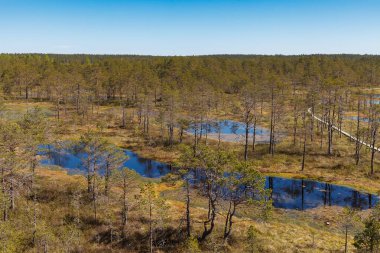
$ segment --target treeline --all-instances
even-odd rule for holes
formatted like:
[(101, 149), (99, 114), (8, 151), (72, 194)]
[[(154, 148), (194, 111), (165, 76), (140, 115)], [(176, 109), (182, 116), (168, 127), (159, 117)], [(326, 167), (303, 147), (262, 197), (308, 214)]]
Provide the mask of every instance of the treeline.
[(294, 56), (212, 56), (190, 57), (158, 57), (124, 56), (68, 55), (4, 55), (0, 56), (0, 75), (3, 92), (8, 96), (54, 100), (60, 99), (65, 100), (72, 96), (82, 96), (86, 93), (95, 101), (118, 99), (124, 99), (136, 103), (140, 94), (154, 91), (155, 100), (160, 100), (165, 89), (184, 90), (188, 92), (199, 89), (211, 89), (229, 93), (239, 93), (246, 82), (254, 82), (263, 86), (272, 82), (274, 77), (279, 81), (285, 83), (299, 82), (305, 85), (314, 85), (330, 78), (338, 79), (343, 83), (354, 86), (363, 85), (372, 85), (380, 83), (380, 56), (330, 55)]
[[(62, 113), (66, 114), (69, 109), (84, 118), (93, 113), (97, 106), (104, 104), (120, 105), (121, 111), (120, 127), (125, 128), (129, 119), (137, 117), (138, 123), (147, 139), (151, 140), (151, 130), (153, 123), (161, 127), (159, 140), (171, 146), (176, 142), (182, 142), (184, 130), (191, 124), (195, 126), (194, 151), (204, 135), (207, 143), (207, 132), (202, 126), (212, 120), (213, 112), (230, 110), (246, 124), (245, 145), (244, 158), (248, 160), (248, 146), (252, 144), (252, 154), (255, 149), (255, 131), (250, 144), (247, 131), (251, 128), (256, 129), (257, 123), (269, 125), (269, 153), (274, 154), (280, 130), (293, 137), (293, 146), (296, 142), (303, 143), (303, 157), (307, 151), (307, 140), (314, 142), (319, 135), (321, 149), (327, 136), (327, 154), (332, 155), (334, 125), (342, 127), (345, 111), (353, 111), (360, 115), (370, 115), (372, 124), (366, 133), (362, 133), (363, 124), (357, 123), (356, 136), (365, 139), (374, 146), (376, 142), (377, 125), (377, 107), (373, 102), (368, 107), (368, 101), (376, 98), (353, 92), (352, 87), (370, 88), (380, 84), (380, 56), (340, 55), (282, 56), (223, 56), (171, 57), (82, 55), (12, 55), (2, 54), (0, 58), (0, 83), (5, 99), (16, 99), (51, 101), (55, 106), (58, 122)], [(307, 108), (321, 116), (327, 124), (320, 124), (308, 116)], [(357, 142), (355, 151), (358, 163), (361, 144)], [(126, 110), (129, 106), (134, 109), (133, 115), (127, 115)], [(179, 138), (175, 138), (176, 128), (179, 132)]]
[[(175, 128), (179, 128), (179, 142), (182, 142), (183, 133), (189, 124), (196, 124), (194, 143), (195, 150), (198, 142), (208, 132), (202, 129), (202, 124), (210, 121), (212, 113), (227, 109), (239, 116), (246, 125), (245, 160), (248, 155), (248, 128), (255, 128), (258, 123), (267, 122), (270, 130), (269, 153), (274, 154), (276, 143), (279, 138), (279, 126), (293, 136), (293, 145), (297, 139), (303, 139), (306, 148), (306, 134), (313, 141), (316, 130), (321, 139), (321, 148), (323, 144), (323, 136), (327, 135), (328, 155), (332, 154), (334, 125), (342, 126), (345, 111), (356, 111), (360, 114), (368, 115), (373, 113), (376, 106), (366, 106), (369, 99), (353, 93), (351, 87), (374, 87), (380, 83), (380, 56), (340, 55), (280, 56), (220, 56), (174, 57), (81, 55), (12, 55), (2, 54), (0, 58), (0, 83), (5, 99), (11, 98), (43, 100), (54, 102), (56, 109), (56, 117), (59, 121), (62, 110), (66, 114), (68, 107), (84, 118), (99, 105), (112, 103), (122, 108), (120, 125), (125, 129), (128, 118), (126, 108), (133, 107), (145, 136), (150, 139), (151, 125), (156, 122), (160, 127), (161, 139), (168, 132), (166, 143), (170, 145), (174, 143)], [(313, 113), (323, 116), (327, 124), (315, 127), (316, 121), (306, 119), (306, 108), (311, 108)], [(372, 138), (367, 138), (374, 146), (376, 131), (372, 131)], [(253, 136), (252, 147), (254, 152), (255, 136)], [(357, 136), (361, 135), (357, 126)], [(262, 114), (266, 110), (270, 115)], [(360, 147), (358, 142), (356, 154)], [(371, 107), (373, 112), (367, 111)]]

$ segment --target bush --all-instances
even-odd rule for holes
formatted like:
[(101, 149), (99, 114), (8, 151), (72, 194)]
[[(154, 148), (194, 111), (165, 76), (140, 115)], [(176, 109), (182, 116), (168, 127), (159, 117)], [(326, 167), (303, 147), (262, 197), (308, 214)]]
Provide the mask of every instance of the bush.
[(253, 253), (256, 252), (257, 247), (256, 242), (256, 231), (253, 226), (251, 226), (248, 228), (247, 235), (247, 252)]
[(161, 180), (161, 181), (165, 183), (169, 186), (174, 186), (179, 179), (180, 179), (178, 175), (175, 175), (171, 173), (168, 173), (168, 174), (162, 177)]
[(380, 223), (378, 220), (373, 217), (371, 217), (365, 221), (365, 226), (364, 230), (356, 235), (354, 239), (354, 245), (356, 249), (360, 252), (378, 252), (379, 247), (380, 243)]
[(191, 237), (187, 239), (186, 246), (187, 249), (186, 252), (191, 253), (200, 253), (201, 251), (197, 238), (195, 236), (191, 236)]

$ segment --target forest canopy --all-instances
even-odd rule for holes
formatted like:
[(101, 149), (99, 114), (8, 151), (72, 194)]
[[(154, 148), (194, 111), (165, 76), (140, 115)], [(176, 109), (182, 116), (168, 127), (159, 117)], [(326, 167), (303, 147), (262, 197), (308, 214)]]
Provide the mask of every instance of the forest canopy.
[(370, 86), (380, 82), (380, 56), (342, 55), (271, 56), (252, 56), (228, 55), (206, 56), (172, 57), (93, 55), (2, 54), (0, 58), (0, 71), (1, 83), (4, 95), (29, 98), (52, 99), (63, 91), (70, 92), (77, 90), (79, 86), (85, 90), (96, 100), (110, 100), (118, 98), (126, 98), (133, 102), (139, 93), (154, 90), (156, 97), (165, 89), (178, 90), (210, 89), (228, 93), (238, 93), (246, 83), (253, 83), (264, 86), (274, 82), (283, 83), (299, 83), (304, 86), (313, 85), (326, 82), (329, 78), (350, 86)]

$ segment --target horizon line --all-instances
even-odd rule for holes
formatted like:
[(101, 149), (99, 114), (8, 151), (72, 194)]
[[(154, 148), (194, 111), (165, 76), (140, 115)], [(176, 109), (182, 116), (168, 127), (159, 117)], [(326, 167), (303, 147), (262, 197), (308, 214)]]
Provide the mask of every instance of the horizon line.
[(311, 53), (289, 54), (285, 54), (281, 53), (277, 54), (257, 54), (229, 53), (207, 54), (172, 54), (174, 55), (166, 54), (142, 54), (122, 53), (118, 54), (106, 53), (54, 53), (48, 52), (50, 53), (44, 52), (0, 52), (0, 55), (59, 55), (86, 56), (123, 56), (146, 57), (201, 57), (224, 56), (266, 56), (270, 57), (279, 56), (289, 57), (300, 56), (380, 56), (380, 53)]

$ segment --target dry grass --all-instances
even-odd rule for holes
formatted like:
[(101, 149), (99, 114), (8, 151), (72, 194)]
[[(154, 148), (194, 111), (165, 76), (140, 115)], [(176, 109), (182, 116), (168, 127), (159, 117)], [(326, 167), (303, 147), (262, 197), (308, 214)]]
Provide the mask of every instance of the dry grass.
[[(306, 167), (304, 171), (300, 172), (301, 156), (300, 140), (297, 140), (297, 146), (292, 146), (292, 137), (284, 138), (277, 146), (277, 151), (274, 157), (267, 155), (267, 145), (257, 145), (256, 154), (250, 158), (257, 163), (257, 169), (269, 175), (298, 178), (308, 178), (353, 187), (363, 191), (378, 193), (380, 187), (379, 172), (369, 176), (369, 154), (367, 149), (362, 149), (362, 160), (359, 166), (354, 166), (354, 144), (343, 137), (341, 138), (336, 134), (334, 144), (336, 155), (330, 157), (325, 155), (326, 143), (320, 149), (320, 139), (317, 134), (313, 143), (308, 142), (308, 153), (306, 159)], [(160, 135), (159, 127), (152, 119), (150, 138), (145, 137), (134, 125), (129, 124), (126, 129), (120, 129), (121, 108), (112, 106), (95, 107), (94, 112), (89, 114), (89, 118), (74, 117), (75, 113), (72, 108), (68, 108), (67, 115), (61, 112), (61, 118), (59, 138), (64, 139), (77, 139), (83, 133), (90, 130), (97, 131), (111, 142), (121, 147), (133, 150), (141, 156), (169, 163), (173, 163), (177, 161), (180, 155), (179, 146), (166, 147), (157, 141)], [(25, 112), (27, 108), (38, 107), (50, 111), (55, 110), (51, 103), (43, 102), (20, 103), (19, 101), (11, 101), (6, 103), (9, 112)], [(238, 116), (231, 110), (223, 111), (210, 111), (210, 118), (218, 118), (239, 120)], [(241, 157), (243, 149), (241, 144), (223, 143), (223, 148), (230, 150)], [(184, 143), (192, 144), (192, 136), (185, 136)], [(130, 117), (135, 114), (134, 108), (129, 108), (126, 113)], [(106, 123), (100, 131), (98, 122)], [(209, 140), (209, 145), (216, 145), (217, 141)], [(56, 119), (51, 115), (52, 122), (56, 125)], [(376, 167), (380, 166), (380, 161), (376, 159)], [(264, 116), (268, 113), (264, 109)], [(224, 106), (232, 106), (227, 104)]]
[[(222, 213), (217, 217), (216, 238), (210, 238), (208, 246), (202, 249), (206, 252), (217, 251), (246, 252), (246, 232), (249, 226), (254, 226), (257, 231), (257, 243), (260, 247), (260, 252), (339, 252), (343, 250), (344, 236), (337, 221), (340, 212), (340, 208), (329, 207), (303, 211), (305, 212), (275, 210), (273, 217), (269, 222), (264, 223), (251, 217), (241, 216), (235, 220), (233, 235), (229, 244), (225, 245), (220, 237), (224, 222)], [(313, 143), (309, 143), (305, 171), (300, 171), (301, 154), (298, 141), (296, 148), (291, 146), (291, 138), (285, 138), (277, 147), (277, 154), (273, 157), (267, 154), (267, 145), (257, 145), (256, 154), (250, 158), (256, 163), (256, 168), (266, 174), (285, 177), (300, 178), (309, 178), (353, 187), (368, 192), (376, 193), (380, 190), (379, 172), (372, 176), (368, 175), (368, 154), (363, 149), (363, 159), (358, 167), (352, 165), (354, 161), (352, 155), (355, 146), (346, 139), (336, 136), (335, 145), (336, 155), (330, 157), (325, 155), (326, 144), (320, 150), (318, 135)], [(106, 107), (99, 107), (97, 112), (88, 119), (75, 119), (75, 123), (69, 116), (61, 118), (62, 131), (59, 135), (61, 139), (75, 139), (88, 130), (95, 130), (116, 145), (136, 151), (140, 156), (171, 163), (178, 160), (180, 153), (177, 145), (171, 148), (163, 146), (155, 140), (159, 139), (159, 126), (153, 122), (151, 126), (151, 138), (142, 135), (140, 131), (131, 125), (126, 129), (119, 128), (118, 108)], [(184, 217), (184, 210), (183, 195), (178, 184), (173, 185), (162, 183), (156, 185), (156, 190), (166, 198), (170, 208), (171, 226), (176, 227), (180, 218)], [(48, 185), (66, 188), (75, 185), (85, 187), (85, 178), (81, 176), (72, 176), (63, 171), (50, 170), (46, 168), (38, 168), (38, 177)], [(200, 235), (202, 228), (202, 221), (206, 213), (204, 200), (198, 197), (194, 197), (192, 204), (191, 214), (194, 221), (194, 232)], [(90, 241), (100, 229), (92, 231), (89, 227), (85, 234), (86, 244), (92, 252), (99, 252), (100, 245), (94, 246)], [(239, 145), (228, 143), (223, 143), (223, 147), (241, 156), (243, 148)], [(31, 105), (17, 103), (8, 103), (7, 106), (13, 110), (22, 112)], [(131, 227), (142, 233), (146, 233), (146, 227), (137, 221), (131, 223)], [(230, 118), (238, 120), (237, 116), (229, 112), (225, 112), (220, 114), (216, 113), (212, 115), (221, 118)], [(100, 130), (96, 123), (109, 117), (106, 127)], [(51, 105), (47, 103), (37, 103), (42, 107), (51, 109)], [(136, 219), (140, 211), (136, 209), (130, 219)], [(193, 142), (191, 136), (186, 136), (184, 142), (189, 143)], [(331, 221), (330, 227), (325, 225), (325, 221)], [(209, 145), (215, 145), (216, 141), (210, 141)], [(128, 110), (128, 114), (132, 115), (132, 110)], [(133, 198), (134, 190), (129, 197)], [(350, 235), (350, 245), (353, 239)], [(380, 165), (377, 159), (376, 166)], [(54, 116), (51, 122), (55, 122)]]
[[(235, 218), (231, 237), (227, 243), (223, 241), (222, 237), (224, 221), (224, 214), (220, 209), (217, 217), (215, 231), (205, 244), (201, 245), (203, 252), (247, 252), (247, 231), (250, 226), (254, 226), (256, 233), (256, 239), (255, 244), (259, 252), (342, 252), (344, 245), (344, 235), (339, 219), (341, 208), (335, 207), (325, 207), (305, 211), (285, 210), (275, 210), (271, 219), (266, 222), (256, 219), (254, 213), (248, 212), (249, 216), (240, 216)], [(185, 213), (185, 205), (183, 199), (183, 193), (178, 184), (157, 183), (156, 188), (157, 192), (162, 192), (166, 202), (170, 207), (166, 218), (170, 218), (168, 225), (177, 228)], [(85, 180), (83, 176), (75, 176), (69, 175), (63, 171), (52, 171), (41, 167), (38, 171), (38, 175), (43, 185), (61, 189), (77, 184), (84, 188)], [(107, 226), (101, 225), (96, 226), (92, 225), (83, 227), (84, 231), (83, 245), (87, 252), (109, 252), (109, 246), (106, 242), (98, 244), (92, 240), (107, 230)], [(194, 235), (200, 235), (203, 229), (202, 222), (207, 214), (204, 200), (198, 196), (194, 194), (191, 209), (191, 215)], [(132, 203), (130, 221), (128, 231), (135, 231), (130, 236), (137, 235), (134, 233), (147, 234), (148, 224), (141, 223), (141, 218), (147, 212)], [(114, 252), (138, 252), (132, 247), (127, 247), (122, 250), (114, 244)], [(179, 244), (175, 252), (185, 252), (183, 248), (184, 244)], [(350, 250), (354, 249), (352, 245), (353, 240), (352, 233), (350, 233), (349, 240)], [(133, 200), (133, 195), (138, 192), (132, 190), (129, 194), (129, 198)], [(331, 222), (329, 226), (325, 225), (327, 221)], [(87, 210), (91, 217), (91, 209)]]

